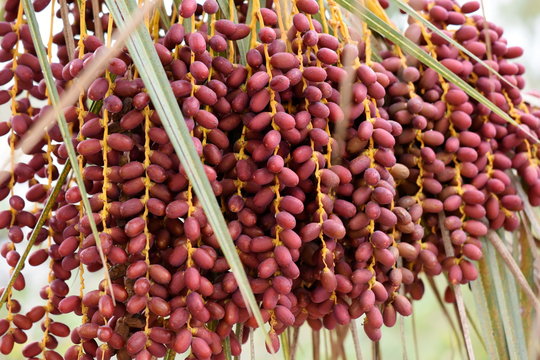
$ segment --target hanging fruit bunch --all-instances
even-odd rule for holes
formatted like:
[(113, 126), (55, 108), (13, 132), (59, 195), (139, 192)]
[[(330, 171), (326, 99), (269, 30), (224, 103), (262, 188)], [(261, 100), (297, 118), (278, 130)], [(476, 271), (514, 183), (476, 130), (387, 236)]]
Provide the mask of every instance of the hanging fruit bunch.
[[(482, 257), (482, 238), (492, 229), (516, 230), (524, 200), (539, 206), (540, 190), (537, 138), (540, 134), (538, 113), (521, 99), (524, 67), (510, 60), (521, 55), (521, 49), (507, 46), (500, 27), (473, 13), (480, 8), (478, 2), (411, 0), (410, 5), (423, 17), (484, 62), (477, 61), (413, 17), (404, 35), (515, 119), (510, 123), (392, 43), (374, 35), (365, 23), (356, 27), (335, 1), (230, 1), (222, 9), (216, 0), (184, 0), (168, 9), (156, 9), (144, 20), (204, 168), (269, 331), (268, 351), (278, 351), (283, 333), (306, 323), (314, 330), (333, 329), (362, 317), (365, 334), (375, 342), (381, 338), (381, 326), (394, 326), (398, 315), (407, 316), (412, 312), (411, 301), (421, 299), (425, 288), (419, 275), (446, 275), (451, 285), (474, 281), (478, 274), (474, 262)], [(22, 1), (7, 0), (0, 28), (1, 41), (0, 102), (11, 107), (11, 116), (0, 123), (0, 132), (11, 150), (11, 160), (0, 187), (0, 195), (11, 207), (0, 213), (0, 227), (9, 233), (0, 252), (10, 267), (15, 269), (30, 238), (28, 265), (48, 264), (48, 282), (39, 291), (43, 303), (28, 310), (16, 300), (16, 292), (25, 288), (25, 275), (17, 272), (12, 287), (5, 289), (7, 316), (0, 321), (0, 352), (7, 356), (20, 343), (24, 358), (67, 359), (152, 359), (186, 353), (188, 359), (225, 359), (227, 354), (238, 355), (258, 323), (248, 307), (195, 191), (180, 161), (128, 50), (121, 51), (73, 104), (63, 110), (79, 160), (70, 164), (67, 145), (58, 125), (49, 128), (35, 145), (25, 150), (26, 160), (15, 161), (16, 151), (36, 123), (53, 109)], [(33, 1), (33, 8), (65, 21), (60, 33), (52, 21), (47, 47), (49, 63), (59, 95), (72, 88), (80, 76), (112, 44), (116, 21), (102, 1)], [(105, 268), (109, 275), (94, 289), (85, 288), (85, 276)], [(76, 314), (79, 325), (71, 328), (56, 318), (61, 314)], [(512, 172), (517, 173), (529, 199), (519, 198)], [(70, 167), (78, 167), (84, 176), (84, 185), (69, 177)], [(26, 332), (40, 326), (43, 337), (29, 340)], [(385, 1), (367, 1), (367, 5), (384, 13)], [(88, 196), (92, 214), (82, 209), (83, 196)], [(452, 287), (447, 288), (446, 299), (454, 302)], [(486, 64), (503, 76), (494, 76)], [(97, 240), (91, 224), (97, 224)]]

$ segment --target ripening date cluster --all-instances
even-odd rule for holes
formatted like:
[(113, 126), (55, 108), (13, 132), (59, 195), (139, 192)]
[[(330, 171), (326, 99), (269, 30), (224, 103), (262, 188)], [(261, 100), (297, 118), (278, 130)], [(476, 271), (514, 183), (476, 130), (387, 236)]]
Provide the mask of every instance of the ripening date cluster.
[[(379, 48), (366, 26), (361, 33), (347, 26), (344, 15), (334, 2), (300, 0), (290, 3), (266, 1), (248, 11), (248, 2), (233, 1), (239, 20), (225, 19), (216, 0), (184, 0), (172, 13), (170, 29), (158, 20), (148, 22), (157, 55), (165, 71), (249, 279), (265, 322), (269, 323), (271, 346), (277, 352), (282, 332), (307, 323), (313, 330), (332, 329), (361, 317), (365, 334), (374, 341), (380, 340), (382, 326), (394, 326), (398, 315), (407, 316), (412, 312), (411, 301), (421, 299), (425, 289), (420, 273), (432, 276), (444, 273), (451, 284), (465, 284), (478, 277), (474, 262), (482, 257), (482, 238), (492, 229), (516, 230), (524, 200), (540, 205), (540, 174), (535, 136), (540, 136), (539, 114), (521, 99), (524, 67), (510, 60), (523, 54), (521, 49), (508, 46), (501, 28), (472, 13), (479, 9), (479, 2), (411, 0), (409, 5), (503, 76), (503, 80), (412, 18), (404, 34), (516, 120), (512, 125), (391, 43)], [(225, 340), (235, 356), (258, 324), (247, 308), (214, 233), (127, 50), (123, 51), (64, 114), (69, 123), (93, 214), (83, 212), (80, 191), (75, 181), (66, 181), (27, 261), (32, 266), (49, 263), (49, 282), (38, 291), (44, 304), (27, 310), (12, 295), (7, 302), (8, 316), (0, 321), (0, 352), (8, 356), (16, 343), (25, 344), (22, 354), (27, 358), (64, 359), (150, 359), (187, 351), (189, 359), (225, 359)], [(13, 150), (50, 107), (36, 100), (47, 100), (46, 87), (27, 24), (18, 0), (5, 2), (5, 21), (0, 23), (0, 62), (0, 104), (11, 104), (11, 118), (0, 123), (0, 133)], [(0, 212), (0, 228), (8, 230), (9, 241), (2, 244), (0, 253), (13, 268), (21, 256), (15, 245), (28, 239), (69, 155), (57, 125), (26, 153), (32, 159), (15, 164), (0, 186), (0, 197), (9, 201), (10, 209)], [(103, 52), (106, 42), (97, 35), (92, 2), (67, 1), (75, 39), (66, 39), (64, 30), (52, 35), (54, 54), (50, 64), (59, 94), (67, 91), (89, 64)], [(103, 267), (88, 216), (96, 222), (112, 285), (103, 280), (95, 290), (78, 283), (82, 273), (100, 271)], [(54, 319), (57, 314), (79, 315), (80, 325), (72, 328)], [(103, 12), (97, 20), (106, 33), (114, 18)], [(38, 325), (43, 331), (42, 339), (29, 339), (25, 332)], [(35, 1), (35, 11), (49, 9), (50, 1)], [(12, 287), (19, 291), (26, 286), (21, 273)], [(14, 184), (28, 184), (25, 194), (15, 194)], [(445, 233), (455, 254), (445, 254)], [(58, 349), (58, 343), (71, 342), (66, 351)], [(522, 185), (529, 199), (516, 195)], [(454, 302), (450, 286), (444, 299)], [(248, 43), (246, 56), (240, 50)]]

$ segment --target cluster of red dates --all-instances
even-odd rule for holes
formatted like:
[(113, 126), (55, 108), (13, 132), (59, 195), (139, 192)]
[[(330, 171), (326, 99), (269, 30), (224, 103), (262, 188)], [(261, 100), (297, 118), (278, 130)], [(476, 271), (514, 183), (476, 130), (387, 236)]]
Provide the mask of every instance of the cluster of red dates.
[[(279, 334), (307, 322), (314, 330), (345, 325), (362, 316), (365, 333), (375, 342), (381, 337), (381, 326), (394, 326), (397, 315), (411, 315), (411, 301), (420, 299), (425, 289), (419, 273), (434, 276), (445, 272), (451, 284), (464, 284), (478, 277), (474, 262), (482, 257), (482, 238), (491, 229), (515, 230), (519, 223), (516, 212), (524, 207), (509, 174), (517, 171), (532, 205), (540, 205), (540, 176), (537, 142), (530, 134), (540, 135), (540, 115), (521, 100), (524, 67), (509, 60), (521, 55), (522, 49), (507, 46), (500, 27), (472, 14), (480, 7), (476, 0), (461, 5), (451, 0), (412, 0), (408, 3), (436, 26), (499, 72), (505, 81), (412, 18), (404, 34), (520, 123), (514, 126), (468, 96), (465, 92), (389, 43), (382, 51), (371, 46), (375, 39), (365, 25), (362, 32), (349, 29), (343, 13), (334, 1), (298, 0), (292, 2), (231, 0), (229, 11), (236, 8), (237, 18), (225, 18), (216, 0), (184, 0), (171, 12), (171, 26), (154, 14), (148, 24), (158, 54), (224, 216), (265, 321), (269, 323), (272, 348), (280, 349)], [(108, 65), (77, 103), (65, 109), (93, 213), (113, 285), (102, 281), (97, 289), (69, 288), (86, 274), (103, 268), (89, 218), (81, 207), (81, 194), (75, 181), (66, 180), (28, 259), (29, 265), (49, 264), (49, 283), (39, 291), (44, 304), (25, 310), (11, 295), (7, 301), (8, 316), (0, 321), (0, 353), (10, 355), (15, 343), (25, 344), (21, 354), (30, 359), (153, 359), (187, 351), (188, 359), (225, 359), (225, 350), (236, 356), (257, 322), (248, 309), (204, 213), (126, 49)], [(7, 0), (1, 29), (0, 103), (11, 105), (12, 117), (0, 123), (0, 133), (13, 150), (47, 110), (47, 90), (20, 0)], [(9, 231), (0, 253), (13, 268), (21, 256), (15, 245), (27, 241), (69, 156), (57, 125), (28, 153), (29, 160), (15, 163), (0, 188), (0, 197), (9, 201), (10, 209), (0, 212), (0, 228)], [(98, 30), (115, 27), (102, 1), (34, 1), (35, 11), (63, 5), (71, 16), (73, 38), (67, 39), (65, 29), (51, 36), (51, 68), (61, 95), (102, 50), (105, 43)], [(80, 315), (80, 325), (71, 328), (56, 319), (58, 314)], [(29, 341), (26, 331), (40, 325), (44, 337)], [(446, 255), (442, 233), (447, 230), (455, 253)], [(13, 285), (15, 290), (23, 290), (26, 281), (21, 273)], [(73, 346), (59, 346), (68, 336)]]

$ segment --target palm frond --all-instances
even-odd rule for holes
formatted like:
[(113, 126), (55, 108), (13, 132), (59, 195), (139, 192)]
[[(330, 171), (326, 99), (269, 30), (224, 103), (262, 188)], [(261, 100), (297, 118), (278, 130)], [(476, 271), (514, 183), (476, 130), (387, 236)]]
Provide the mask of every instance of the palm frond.
[(471, 289), (475, 303), (476, 313), (480, 323), (482, 337), (486, 351), (490, 358), (495, 360), (502, 359), (501, 354), (502, 346), (498, 345), (497, 339), (504, 341), (504, 339), (498, 316), (498, 313), (494, 314), (490, 314), (495, 310), (488, 302), (482, 281), (482, 276), (481, 274), (478, 280), (471, 283)]
[(515, 261), (512, 255), (503, 242), (499, 236), (495, 231), (490, 231), (487, 236), (488, 239), (493, 246), (504, 263), (515, 279), (519, 285), (523, 290), (533, 304), (537, 312), (540, 313), (540, 302), (531, 287), (518, 265)]
[(501, 272), (495, 249), (491, 242), (487, 242), (485, 246), (485, 255), (481, 262), (485, 262), (486, 266), (483, 274), (491, 285), (489, 292), (485, 291), (488, 299), (491, 295), (495, 295), (496, 305), (493, 309), (493, 313), (498, 313), (502, 324), (507, 352), (502, 351), (503, 358), (516, 359), (523, 359), (527, 349), (521, 347), (516, 328), (514, 327), (512, 317), (513, 315), (507, 295), (507, 292), (513, 290), (505, 286)]

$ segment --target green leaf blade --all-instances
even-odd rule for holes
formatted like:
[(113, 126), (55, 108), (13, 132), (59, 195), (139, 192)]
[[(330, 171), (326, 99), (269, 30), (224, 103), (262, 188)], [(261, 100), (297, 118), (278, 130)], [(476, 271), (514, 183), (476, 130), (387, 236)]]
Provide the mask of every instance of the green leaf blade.
[(482, 270), (478, 279), (470, 284), (476, 307), (476, 312), (479, 319), (481, 329), (486, 350), (491, 359), (496, 360), (503, 359), (502, 355), (503, 347), (496, 345), (500, 344), (504, 344), (504, 339), (501, 327), (500, 326), (500, 319), (496, 310), (493, 306), (492, 297), (488, 297), (484, 289), (482, 274)]
[(498, 260), (499, 266), (502, 271), (501, 277), (503, 281), (502, 284), (505, 289), (504, 294), (505, 295), (507, 304), (508, 304), (512, 323), (508, 325), (511, 326), (516, 335), (517, 342), (515, 347), (518, 349), (519, 357), (522, 359), (526, 359), (528, 350), (525, 339), (524, 329), (522, 319), (520, 302), (518, 298), (518, 291), (516, 282), (507, 266), (506, 267), (501, 257), (499, 255)]
[(499, 314), (506, 340), (506, 347), (508, 352), (507, 357), (512, 360), (516, 360), (520, 359), (520, 351), (518, 348), (518, 341), (516, 332), (513, 326), (512, 316), (507, 297), (505, 293), (508, 289), (504, 287), (503, 280), (499, 266), (496, 252), (493, 245), (487, 241), (485, 248), (485, 259), (487, 266), (486, 274), (489, 279), (495, 293), (496, 305), (496, 310)]

